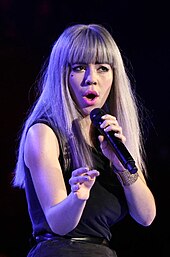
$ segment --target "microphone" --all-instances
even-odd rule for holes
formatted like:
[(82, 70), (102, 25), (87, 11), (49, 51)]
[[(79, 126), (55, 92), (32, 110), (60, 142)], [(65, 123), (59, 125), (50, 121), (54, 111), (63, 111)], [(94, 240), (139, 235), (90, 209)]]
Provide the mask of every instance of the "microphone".
[(113, 131), (105, 132), (104, 129), (100, 128), (100, 126), (103, 122), (104, 120), (101, 119), (102, 116), (106, 114), (105, 111), (99, 108), (94, 108), (90, 113), (90, 118), (93, 124), (105, 138), (106, 139), (107, 139), (114, 152), (120, 161), (123, 166), (132, 174), (136, 173), (137, 172), (137, 168), (135, 164), (135, 162), (133, 158), (125, 146), (120, 139), (115, 136)]

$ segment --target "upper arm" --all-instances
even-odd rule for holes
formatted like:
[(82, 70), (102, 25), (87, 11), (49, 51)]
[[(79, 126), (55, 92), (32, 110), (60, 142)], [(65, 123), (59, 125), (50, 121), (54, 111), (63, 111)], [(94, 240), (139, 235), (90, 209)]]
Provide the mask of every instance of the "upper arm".
[(25, 165), (29, 168), (35, 189), (36, 192), (41, 205), (45, 213), (49, 208), (65, 199), (67, 195), (65, 185), (61, 168), (59, 161), (59, 146), (57, 138), (55, 134), (51, 128), (47, 125), (38, 123), (34, 125), (29, 129), (26, 140), (25, 144), (24, 155)]

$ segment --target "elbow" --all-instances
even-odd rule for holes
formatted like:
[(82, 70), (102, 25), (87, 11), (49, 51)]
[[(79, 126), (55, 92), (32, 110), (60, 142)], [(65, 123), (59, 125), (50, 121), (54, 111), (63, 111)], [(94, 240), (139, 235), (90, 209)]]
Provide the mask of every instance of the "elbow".
[(71, 224), (67, 218), (66, 220), (66, 214), (65, 216), (56, 212), (57, 211), (53, 209), (55, 208), (49, 208), (45, 213), (46, 220), (48, 224), (48, 225), (53, 233), (59, 235), (59, 236), (63, 236), (70, 232), (70, 231), (74, 229), (74, 228)]
[(55, 226), (54, 228), (54, 226), (50, 226), (50, 228), (54, 234), (56, 234), (60, 236), (63, 236), (70, 232), (72, 230), (67, 229), (69, 228)]
[(155, 218), (149, 218), (141, 222), (139, 222), (142, 226), (147, 227), (149, 226), (153, 223), (154, 219)]
[(70, 231), (74, 229), (74, 228), (71, 227), (67, 225), (62, 223), (62, 221), (59, 225), (59, 223), (48, 222), (49, 226), (53, 233), (57, 234), (58, 235), (63, 236), (70, 232)]
[(150, 226), (153, 222), (154, 221), (156, 216), (156, 212), (152, 213), (154, 214), (148, 215), (148, 217), (143, 221), (142, 225), (146, 227)]
[[(72, 223), (67, 219), (62, 218), (58, 219), (57, 220), (56, 215), (54, 218), (54, 215), (48, 215), (50, 216), (46, 216), (46, 219), (49, 226), (53, 233), (57, 234), (58, 235), (63, 236), (67, 234), (73, 230), (76, 226), (77, 224)], [(63, 217), (62, 214), (61, 216)]]
[(145, 216), (143, 219), (138, 220), (138, 224), (139, 222), (142, 226), (147, 227), (151, 225), (155, 219), (156, 215), (156, 209), (154, 209), (154, 210), (146, 215)]
[(156, 205), (154, 204), (151, 211), (148, 213), (150, 214), (148, 214), (143, 226), (150, 226), (153, 222), (155, 220), (156, 214)]
[(156, 210), (155, 205), (153, 208), (147, 211), (146, 211), (142, 214), (134, 215), (134, 213), (132, 214), (131, 212), (131, 215), (136, 222), (145, 227), (147, 227), (151, 225), (155, 219), (156, 215)]

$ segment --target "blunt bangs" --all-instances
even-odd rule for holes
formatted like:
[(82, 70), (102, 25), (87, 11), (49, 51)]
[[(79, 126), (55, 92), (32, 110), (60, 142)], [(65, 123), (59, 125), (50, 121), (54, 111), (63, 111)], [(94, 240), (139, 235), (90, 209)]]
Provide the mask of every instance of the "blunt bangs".
[(105, 63), (110, 64), (112, 68), (114, 64), (113, 47), (113, 46), (109, 39), (108, 40), (104, 34), (104, 36), (100, 35), (99, 34), (98, 32), (90, 28), (88, 28), (83, 30), (73, 39), (73, 43), (69, 50), (69, 55), (68, 53), (69, 58), (68, 62), (71, 64), (78, 63), (84, 63), (86, 64), (91, 63), (95, 64), (96, 63)]

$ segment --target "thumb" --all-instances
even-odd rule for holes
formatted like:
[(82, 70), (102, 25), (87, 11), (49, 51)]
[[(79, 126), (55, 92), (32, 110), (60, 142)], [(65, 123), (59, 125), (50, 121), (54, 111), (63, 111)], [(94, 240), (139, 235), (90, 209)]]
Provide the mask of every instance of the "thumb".
[(103, 135), (99, 135), (98, 138), (100, 143), (102, 143), (104, 140), (104, 136)]

